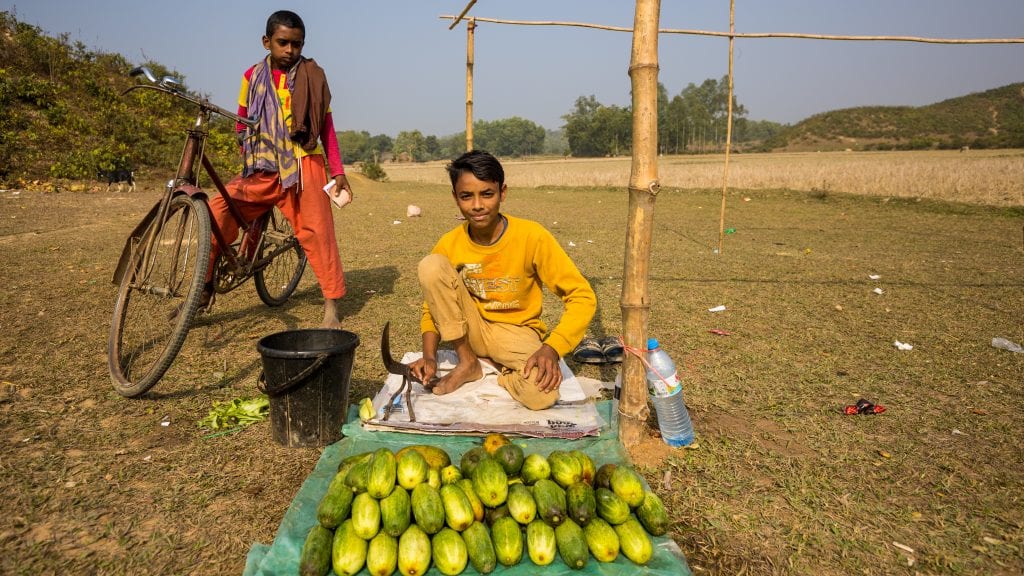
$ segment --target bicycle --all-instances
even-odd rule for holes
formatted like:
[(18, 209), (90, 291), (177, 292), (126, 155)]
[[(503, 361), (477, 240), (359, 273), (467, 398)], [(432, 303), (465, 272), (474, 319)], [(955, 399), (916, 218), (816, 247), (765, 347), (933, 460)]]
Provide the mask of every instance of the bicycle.
[[(253, 278), (257, 293), (266, 306), (282, 306), (297, 288), (308, 261), (289, 223), (276, 207), (251, 222), (246, 222), (204, 151), (214, 113), (246, 126), (243, 137), (257, 137), (258, 121), (242, 117), (184, 91), (182, 86), (169, 76), (157, 80), (146, 67), (138, 67), (129, 72), (132, 77), (144, 76), (150, 84), (138, 83), (127, 89), (123, 94), (140, 89), (150, 89), (183, 99), (199, 107), (196, 120), (187, 134), (175, 177), (168, 181), (163, 195), (127, 238), (112, 281), (119, 286), (107, 346), (108, 365), (113, 386), (120, 395), (131, 398), (143, 395), (159, 382), (180, 351), (200, 306), (214, 237), (222, 249), (213, 267), (213, 294), (225, 294)], [(229, 246), (211, 216), (207, 193), (198, 184), (198, 171), (201, 166), (241, 227), (238, 239)], [(214, 298), (204, 305), (208, 311)]]

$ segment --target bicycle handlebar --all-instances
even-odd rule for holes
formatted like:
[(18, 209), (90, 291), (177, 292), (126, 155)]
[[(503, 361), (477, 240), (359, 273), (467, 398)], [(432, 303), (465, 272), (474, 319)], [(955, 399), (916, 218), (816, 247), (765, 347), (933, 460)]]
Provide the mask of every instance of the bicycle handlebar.
[(123, 94), (139, 89), (151, 89), (178, 97), (198, 106), (204, 110), (216, 113), (251, 128), (256, 128), (259, 123), (258, 119), (245, 118), (218, 106), (205, 99), (194, 96), (183, 91), (180, 84), (170, 75), (158, 80), (145, 66), (140, 66), (131, 70), (129, 75), (133, 77), (143, 75), (153, 85), (137, 84), (126, 89)]

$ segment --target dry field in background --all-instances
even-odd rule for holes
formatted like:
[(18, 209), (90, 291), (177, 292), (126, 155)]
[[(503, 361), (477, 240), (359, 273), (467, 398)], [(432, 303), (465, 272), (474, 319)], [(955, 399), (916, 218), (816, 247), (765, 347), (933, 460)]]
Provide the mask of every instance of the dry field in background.
[[(783, 189), (831, 193), (836, 192), (875, 196), (945, 200), (995, 206), (1024, 206), (1024, 150), (968, 151), (782, 153), (729, 155), (729, 189)], [(507, 178), (515, 187), (561, 186), (584, 187), (625, 187), (628, 183), (631, 159), (624, 157), (604, 159), (560, 159), (512, 160), (505, 163)], [(695, 156), (669, 156), (659, 158), (659, 174), (662, 187), (721, 189), (724, 175), (724, 154)], [(383, 164), (390, 180), (446, 183), (442, 162), (413, 164)]]
[[(724, 252), (717, 254), (720, 185), (693, 189), (666, 177), (657, 200), (650, 273), (650, 331), (685, 369), (684, 388), (698, 436), (698, 450), (672, 450), (652, 436), (634, 457), (674, 518), (671, 532), (696, 574), (839, 575), (1024, 574), (1024, 357), (989, 345), (996, 335), (1024, 344), (1024, 208), (907, 199), (891, 184), (885, 197), (781, 189), (729, 191)], [(260, 360), (255, 343), (269, 333), (317, 324), (323, 303), (310, 271), (289, 304), (275, 310), (264, 307), (249, 284), (219, 299), (213, 312), (200, 318), (171, 371), (147, 397), (129, 401), (112, 391), (105, 363), (105, 345), (115, 288), (108, 282), (125, 236), (153, 202), (160, 179), (152, 178), (135, 193), (1, 191), (0, 290), (0, 516), (0, 574), (240, 574), (251, 544), (271, 542), (287, 507), (320, 455), (316, 448), (287, 449), (272, 442), (269, 421), (233, 434), (210, 436), (196, 425), (215, 402), (256, 395)], [(376, 392), (385, 376), (376, 342), (389, 320), (395, 353), (418, 348), (419, 293), (414, 265), (442, 232), (457, 224), (457, 213), (439, 163), (430, 183), (398, 181), (397, 169), (385, 164), (394, 181), (378, 184), (353, 175), (357, 201), (335, 215), (350, 293), (344, 299), (345, 326), (360, 336), (352, 381), (352, 401)], [(626, 205), (625, 180), (608, 185), (560, 187), (530, 183), (527, 170), (551, 176), (579, 163), (510, 163), (507, 212), (546, 224), (591, 280), (600, 301), (592, 335), (618, 333)], [(1008, 185), (1021, 186), (1020, 154), (991, 154)], [(799, 156), (821, 173), (849, 172), (845, 155)], [(863, 396), (888, 408), (878, 416), (844, 416), (839, 410)], [(611, 381), (613, 367), (573, 366), (579, 374)], [(943, 164), (982, 161), (988, 154), (943, 157)], [(422, 218), (405, 218), (409, 203), (423, 207)], [(895, 349), (895, 339), (915, 346), (910, 352)], [(721, 167), (701, 157), (711, 175)]]

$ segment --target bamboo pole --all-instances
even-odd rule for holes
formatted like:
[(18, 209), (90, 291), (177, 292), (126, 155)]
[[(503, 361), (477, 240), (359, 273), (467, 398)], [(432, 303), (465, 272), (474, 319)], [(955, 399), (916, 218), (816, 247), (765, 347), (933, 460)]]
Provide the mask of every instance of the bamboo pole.
[[(744, 38), (784, 38), (852, 41), (885, 41), (948, 44), (1011, 44), (1024, 43), (1024, 37), (1012, 38), (980, 38), (958, 39), (908, 36), (850, 35), (832, 35), (778, 32), (756, 33), (721, 32), (691, 29), (658, 29), (659, 34), (673, 34)], [(513, 25), (534, 26), (555, 26), (578, 27), (621, 32), (633, 32), (632, 28), (576, 22), (556, 21), (534, 21), (512, 20), (476, 17), (479, 22)], [(439, 15), (440, 19), (457, 19), (452, 15)]]
[(467, 23), (467, 49), (466, 104), (466, 151), (473, 151), (473, 74), (474, 66), (475, 26), (476, 28), (475, 18), (471, 18)]
[[(722, 255), (724, 248), (724, 239), (726, 203), (726, 196), (729, 179), (729, 163), (731, 148), (732, 125), (733, 115), (733, 70), (734, 38), (730, 36), (728, 51), (728, 75), (726, 145), (724, 160), (724, 166), (721, 203), (719, 233), (718, 253)], [(735, 30), (735, 0), (730, 0), (730, 32)]]
[(453, 18), (453, 23), (449, 26), (449, 30), (453, 29), (462, 19), (469, 11), (476, 2), (478, 0), (470, 0), (463, 10), (458, 16)]
[[(632, 90), (632, 119), (633, 153), (628, 191), (629, 201), (624, 266), (624, 278), (621, 301), (625, 345), (635, 350), (646, 350), (646, 336), (649, 313), (649, 298), (648, 279), (655, 199), (659, 189), (657, 155), (657, 134), (658, 30), (661, 0), (637, 0), (629, 72)], [(623, 362), (622, 392), (619, 409), (620, 437), (626, 449), (637, 447), (642, 437), (649, 412), (644, 367), (640, 358), (628, 353)]]

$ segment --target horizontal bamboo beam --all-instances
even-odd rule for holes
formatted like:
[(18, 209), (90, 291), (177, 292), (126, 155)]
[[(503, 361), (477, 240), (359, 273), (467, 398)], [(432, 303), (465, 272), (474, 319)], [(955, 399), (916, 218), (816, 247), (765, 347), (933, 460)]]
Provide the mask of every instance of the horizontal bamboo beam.
[[(853, 41), (883, 41), (946, 44), (1024, 44), (1024, 38), (978, 38), (960, 39), (902, 36), (831, 35), (777, 32), (759, 33), (736, 33), (700, 30), (659, 28), (660, 34), (671, 34), (694, 35), (733, 38), (784, 38)], [(475, 17), (475, 21), (499, 24), (530, 26), (555, 26), (576, 27), (632, 33), (632, 28), (576, 22), (554, 21), (533, 21), (509, 20)], [(442, 15), (438, 18), (456, 20), (456, 16)]]

